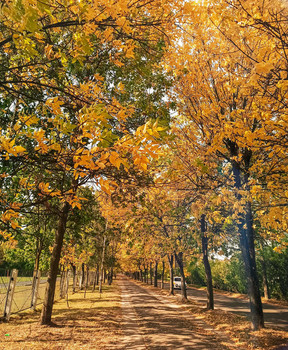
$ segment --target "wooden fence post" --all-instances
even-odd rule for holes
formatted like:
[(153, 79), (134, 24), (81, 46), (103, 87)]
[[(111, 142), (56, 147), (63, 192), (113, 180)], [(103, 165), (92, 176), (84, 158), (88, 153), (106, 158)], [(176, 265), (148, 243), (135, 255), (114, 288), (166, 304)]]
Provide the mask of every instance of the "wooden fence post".
[(33, 274), (32, 291), (31, 308), (35, 311), (37, 303), (38, 293), (38, 292), (40, 281), (41, 274), (40, 270), (34, 270)]
[(7, 293), (4, 311), (4, 317), (6, 321), (9, 321), (12, 307), (12, 304), (15, 286), (18, 273), (18, 270), (14, 269), (13, 269), (11, 274), (7, 291)]

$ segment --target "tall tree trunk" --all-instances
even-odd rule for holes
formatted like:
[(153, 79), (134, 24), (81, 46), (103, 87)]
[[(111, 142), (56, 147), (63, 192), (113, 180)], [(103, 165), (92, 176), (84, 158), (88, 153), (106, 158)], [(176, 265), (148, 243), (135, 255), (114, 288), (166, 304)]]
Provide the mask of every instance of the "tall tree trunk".
[(183, 257), (183, 252), (179, 252), (179, 253), (174, 252), (175, 259), (179, 267), (181, 278), (181, 296), (182, 302), (186, 302), (188, 300), (187, 297), (186, 281), (184, 272)]
[(266, 261), (265, 262), (264, 257), (261, 257), (261, 260), (260, 260), (262, 268), (263, 276), (263, 283), (264, 297), (265, 299), (269, 299), (271, 298), (269, 285), (268, 282), (267, 272)]
[(95, 290), (95, 286), (96, 288), (97, 281), (99, 274), (99, 268), (98, 264), (97, 264), (95, 273), (93, 283), (92, 292), (96, 291)]
[(271, 298), (270, 291), (267, 274), (267, 269), (265, 257), (264, 252), (263, 242), (261, 242), (261, 253), (260, 262), (262, 267), (263, 281), (264, 298), (266, 299), (270, 299)]
[(173, 266), (174, 262), (174, 258), (173, 254), (168, 254), (167, 257), (168, 257), (169, 267), (170, 278), (169, 289), (169, 293), (170, 295), (174, 295), (174, 283), (173, 285), (174, 273)]
[(80, 279), (79, 288), (81, 290), (84, 288), (85, 284), (85, 265), (86, 264), (82, 263), (81, 268), (81, 275)]
[(41, 255), (43, 247), (43, 241), (39, 238), (37, 238), (36, 255), (35, 259), (34, 270), (39, 270), (40, 260)]
[(86, 295), (87, 289), (89, 285), (89, 268), (87, 264), (86, 266), (86, 270), (85, 285), (84, 294), (84, 298), (86, 298)]
[(108, 285), (111, 285), (113, 280), (113, 267), (111, 267), (109, 272), (108, 279)]
[(71, 264), (73, 276), (73, 282), (72, 293), (75, 293), (76, 291), (76, 278), (77, 280), (76, 271), (76, 267), (72, 262)]
[(57, 230), (55, 236), (55, 241), (53, 246), (52, 255), (50, 261), (50, 265), (46, 287), (44, 301), (41, 316), (40, 323), (43, 325), (47, 325), (51, 324), (52, 313), (55, 291), (58, 270), (61, 253), (66, 226), (70, 207), (69, 203), (65, 202), (61, 211)]
[(156, 259), (154, 267), (154, 287), (158, 287), (158, 262)]
[[(37, 238), (36, 251), (36, 255), (35, 259), (34, 268), (32, 284), (32, 291), (34, 291), (36, 286), (38, 277), (38, 273), (40, 262), (40, 258), (43, 246), (43, 242), (38, 236)], [(33, 306), (34, 308), (34, 305)]]
[(100, 278), (99, 273), (99, 264), (97, 264), (96, 275), (96, 285), (99, 285), (99, 276)]
[[(40, 221), (41, 223), (40, 216), (40, 207), (38, 204), (37, 208), (38, 226), (38, 230), (36, 242), (36, 255), (35, 259), (34, 270), (37, 271), (39, 270), (40, 263), (40, 259), (43, 248), (43, 235), (40, 233), (41, 227)], [(44, 232), (46, 232), (46, 221), (44, 221)], [(36, 274), (37, 276), (37, 273)]]
[(208, 238), (206, 234), (205, 235), (206, 229), (205, 214), (201, 215), (201, 231), (202, 247), (203, 261), (205, 269), (207, 288), (207, 309), (209, 310), (213, 310), (214, 308), (214, 302), (213, 289), (212, 278), (211, 269), (208, 257)]
[(148, 283), (148, 267), (147, 269), (146, 265), (144, 265), (144, 281), (147, 285)]
[(100, 275), (99, 288), (99, 292), (102, 293), (102, 286), (103, 278), (103, 274), (105, 254), (106, 237), (105, 235), (104, 237), (103, 244), (102, 255), (100, 271)]
[(65, 275), (65, 270), (63, 265), (61, 268), (60, 266), (60, 298), (63, 298), (64, 296), (64, 291)]
[(162, 267), (161, 282), (161, 289), (164, 289), (164, 284), (165, 270), (165, 263), (163, 259), (162, 263)]
[(150, 262), (150, 285), (154, 284), (153, 283), (153, 275), (152, 262)]
[[(240, 246), (244, 262), (248, 285), (248, 291), (250, 303), (252, 330), (258, 330), (264, 327), (264, 320), (262, 304), (256, 265), (254, 240), (253, 217), (251, 203), (247, 200), (245, 207), (245, 212), (240, 216), (238, 225), (237, 223), (240, 239)], [(243, 189), (241, 179), (241, 168), (237, 162), (232, 162), (232, 168), (235, 182), (235, 186), (237, 190)], [(246, 185), (245, 189), (249, 191), (248, 184), (248, 174), (244, 174), (244, 185)], [(242, 196), (238, 192), (237, 196), (237, 200), (241, 200)], [(246, 163), (249, 163), (250, 156), (246, 155)]]

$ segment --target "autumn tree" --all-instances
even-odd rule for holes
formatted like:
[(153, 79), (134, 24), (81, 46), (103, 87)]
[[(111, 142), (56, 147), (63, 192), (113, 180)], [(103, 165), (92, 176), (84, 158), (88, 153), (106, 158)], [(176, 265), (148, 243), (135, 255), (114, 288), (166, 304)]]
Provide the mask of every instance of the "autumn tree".
[[(9, 119), (5, 126), (1, 143), (1, 153), (9, 168), (3, 175), (5, 183), (2, 202), (3, 212), (2, 221), (8, 225), (17, 225), (15, 219), (20, 209), (18, 194), (20, 188), (34, 190), (36, 196), (26, 196), (32, 206), (36, 202), (45, 203), (47, 209), (55, 212), (59, 220), (53, 248), (44, 307), (42, 311), (42, 324), (50, 324), (57, 272), (63, 239), (70, 210), (82, 204), (76, 193), (79, 187), (93, 177), (97, 180), (105, 191), (110, 192), (110, 185), (107, 180), (126, 177), (130, 164), (140, 165), (140, 169), (144, 169), (146, 165), (145, 151), (140, 143), (145, 137), (146, 129), (138, 132), (137, 141), (131, 137), (137, 126), (127, 122), (135, 112), (134, 98), (121, 98), (125, 87), (119, 76), (113, 79), (113, 75), (116, 69), (134, 60), (134, 56), (138, 55), (137, 64), (132, 66), (136, 71), (141, 65), (141, 53), (152, 54), (162, 49), (168, 34), (173, 28), (177, 2), (147, 2), (138, 1), (132, 4), (127, 0), (116, 3), (107, 1), (94, 4), (86, 2), (80, 4), (25, 2), (5, 2), (1, 4), (1, 37), (0, 42), (2, 66), (1, 75), (1, 97), (7, 110), (3, 113)], [(24, 173), (16, 184), (13, 199), (8, 192), (14, 187), (7, 175), (21, 169)], [(149, 136), (153, 135), (153, 127), (149, 126)], [(148, 59), (142, 59), (142, 67), (144, 66)], [(147, 111), (146, 118), (152, 114)]]
[[(271, 91), (274, 85), (272, 77), (274, 72), (278, 71), (278, 80), (276, 84), (280, 86), (285, 77), (279, 73), (285, 65), (284, 49), (276, 34), (271, 41), (271, 30), (265, 29), (265, 36), (260, 24), (265, 27), (264, 22), (272, 23), (272, 19), (275, 13), (285, 12), (280, 1), (269, 5), (265, 3), (254, 6), (254, 2), (231, 1), (230, 7), (224, 2), (211, 3), (207, 12), (204, 4), (189, 4), (194, 23), (183, 23), (183, 40), (181, 44), (176, 42), (177, 48), (172, 54), (170, 62), (178, 79), (177, 91), (180, 101), (179, 118), (186, 129), (190, 128), (189, 136), (192, 148), (198, 148), (199, 160), (204, 167), (212, 165), (216, 171), (219, 164), (224, 170), (225, 186), (222, 186), (222, 201), (226, 196), (228, 204), (229, 191), (234, 198), (234, 217), (237, 223), (241, 248), (247, 276), (253, 329), (258, 329), (264, 326), (263, 314), (255, 258), (255, 236), (253, 220), (262, 203), (266, 209), (261, 223), (268, 228), (286, 225), (285, 218), (286, 205), (281, 196), (279, 186), (286, 189), (287, 181), (284, 170), (287, 153), (286, 140), (287, 135), (283, 128), (286, 123), (285, 97), (287, 91), (281, 87), (281, 98), (275, 98), (275, 90)], [(275, 215), (281, 217), (281, 221), (275, 220)]]

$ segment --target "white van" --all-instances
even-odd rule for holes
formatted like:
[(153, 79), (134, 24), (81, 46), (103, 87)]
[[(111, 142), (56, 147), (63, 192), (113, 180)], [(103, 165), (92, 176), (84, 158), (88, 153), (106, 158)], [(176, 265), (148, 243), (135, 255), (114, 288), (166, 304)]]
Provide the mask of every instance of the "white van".
[(173, 283), (174, 289), (181, 289), (181, 277), (177, 277), (177, 276), (173, 278)]

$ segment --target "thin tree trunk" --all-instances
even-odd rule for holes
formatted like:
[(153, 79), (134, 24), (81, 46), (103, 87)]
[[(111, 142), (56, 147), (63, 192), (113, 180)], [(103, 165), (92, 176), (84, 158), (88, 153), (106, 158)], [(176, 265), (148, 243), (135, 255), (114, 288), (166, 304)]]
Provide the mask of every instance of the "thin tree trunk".
[[(254, 330), (258, 330), (264, 327), (264, 318), (261, 297), (257, 272), (255, 254), (253, 218), (251, 203), (247, 200), (245, 208), (245, 213), (239, 218), (238, 229), (240, 236), (240, 246), (244, 262), (248, 285), (248, 292), (250, 304), (252, 329)], [(237, 162), (233, 162), (232, 166), (236, 190), (242, 190), (241, 175), (240, 177), (241, 171), (240, 167)], [(243, 180), (247, 190), (248, 188), (248, 175), (246, 173)], [(241, 200), (242, 198), (240, 194), (237, 194), (237, 200)], [(246, 163), (248, 163), (250, 159), (246, 158)]]
[(75, 293), (76, 291), (76, 284), (77, 280), (76, 276), (77, 278), (76, 273), (76, 267), (75, 265), (71, 263), (72, 270), (73, 276), (73, 282), (72, 293)]
[(93, 293), (95, 290), (95, 289), (97, 282), (97, 276), (99, 272), (99, 268), (98, 263), (97, 265), (94, 277), (92, 291)]
[(164, 284), (165, 270), (165, 263), (163, 259), (162, 263), (162, 267), (161, 282), (161, 289), (164, 289)]
[(108, 285), (111, 285), (113, 280), (113, 267), (111, 267), (110, 270), (108, 277)]
[(265, 299), (269, 299), (271, 298), (270, 291), (267, 274), (267, 269), (266, 262), (265, 258), (264, 253), (263, 243), (261, 241), (261, 253), (260, 262), (262, 267), (263, 279), (263, 283), (264, 297)]
[(209, 310), (213, 310), (214, 308), (214, 302), (213, 289), (212, 278), (211, 269), (208, 257), (208, 239), (206, 233), (205, 235), (206, 229), (205, 214), (201, 215), (201, 231), (202, 247), (203, 261), (205, 269), (207, 288), (207, 309)]
[[(34, 270), (37, 271), (39, 270), (40, 260), (41, 255), (43, 248), (43, 237), (40, 233), (40, 221), (39, 204), (37, 207), (38, 225), (38, 231), (36, 243), (36, 255), (35, 259)], [(46, 233), (46, 220), (44, 223), (44, 229)]]
[(106, 237), (105, 235), (104, 237), (103, 244), (102, 257), (101, 262), (100, 275), (99, 288), (99, 292), (102, 293), (102, 287), (103, 277), (103, 273), (105, 254)]
[(85, 284), (85, 265), (86, 264), (82, 263), (81, 268), (81, 275), (80, 279), (79, 288), (81, 290), (84, 288)]
[(263, 283), (264, 297), (265, 299), (269, 299), (271, 298), (269, 285), (268, 282), (267, 273), (266, 262), (263, 257), (262, 257), (260, 261), (261, 263), (263, 274)]
[(100, 279), (99, 272), (99, 264), (97, 264), (96, 275), (96, 283), (97, 287), (99, 284), (99, 277)]
[(182, 302), (186, 302), (188, 300), (187, 297), (186, 281), (184, 272), (183, 259), (183, 253), (181, 252), (178, 253), (174, 252), (175, 259), (178, 265), (180, 271), (181, 279), (181, 296)]
[(89, 268), (86, 264), (86, 274), (85, 285), (84, 298), (86, 298), (87, 287), (89, 286)]
[(64, 296), (64, 291), (65, 277), (65, 273), (64, 266), (62, 266), (62, 269), (60, 266), (60, 298), (62, 299)]
[(158, 287), (158, 262), (156, 259), (154, 267), (154, 287)]
[(52, 255), (50, 261), (50, 265), (46, 287), (44, 301), (41, 316), (40, 323), (43, 325), (47, 325), (51, 324), (52, 313), (55, 291), (58, 270), (61, 253), (66, 226), (70, 207), (69, 203), (65, 202), (62, 211), (60, 215), (58, 226), (55, 236), (55, 241), (53, 246)]
[(173, 254), (169, 255), (168, 253), (167, 258), (168, 256), (169, 268), (170, 278), (169, 289), (169, 293), (170, 295), (174, 295), (174, 285), (173, 281), (174, 277), (174, 269), (173, 271), (174, 258)]
[(153, 275), (152, 262), (150, 262), (150, 285), (154, 284), (153, 283)]
[(37, 245), (36, 250), (37, 248), (35, 262), (34, 266), (34, 270), (32, 284), (32, 291), (34, 291), (37, 283), (38, 273), (40, 262), (40, 258), (43, 246), (43, 241), (39, 239), (39, 236), (37, 239)]
[(37, 248), (35, 260), (34, 269), (35, 271), (39, 270), (40, 260), (41, 255), (43, 247), (43, 242), (42, 240), (38, 238), (37, 241)]
[(142, 282), (145, 283), (145, 266), (143, 263), (142, 277)]

